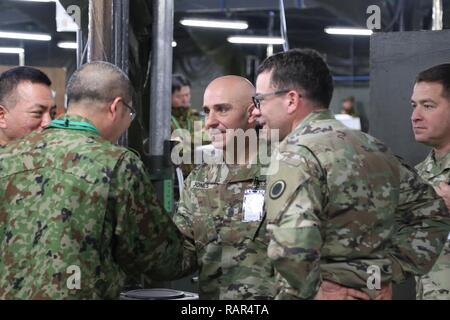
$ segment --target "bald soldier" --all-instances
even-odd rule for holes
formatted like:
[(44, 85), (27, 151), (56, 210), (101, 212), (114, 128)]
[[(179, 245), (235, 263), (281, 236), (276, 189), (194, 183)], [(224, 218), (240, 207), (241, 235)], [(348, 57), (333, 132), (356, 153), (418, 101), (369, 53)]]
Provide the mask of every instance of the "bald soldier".
[(245, 148), (238, 150), (234, 140), (232, 128), (251, 132), (255, 130), (256, 120), (251, 114), (254, 107), (252, 101), (255, 90), (253, 86), (247, 79), (236, 76), (225, 76), (213, 80), (207, 87), (204, 94), (203, 109), (206, 115), (205, 127), (215, 149), (223, 152), (223, 162), (216, 164), (202, 164), (192, 171), (186, 181), (177, 212), (174, 217), (175, 222), (189, 240), (185, 251), (186, 259), (183, 271), (186, 276), (196, 270), (199, 270), (199, 295), (201, 299), (273, 299), (275, 286), (272, 267), (266, 255), (268, 240), (266, 236), (266, 226), (262, 216), (265, 181), (265, 176), (260, 174), (261, 166), (257, 163), (251, 164), (257, 153), (246, 143)]
[(117, 299), (126, 277), (137, 279), (144, 276), (160, 280), (178, 270), (182, 251), (183, 237), (170, 219), (159, 207), (153, 187), (140, 159), (132, 152), (113, 144), (129, 126), (135, 115), (132, 105), (132, 89), (128, 77), (114, 65), (104, 62), (94, 62), (85, 65), (72, 76), (67, 87), (68, 103), (67, 114), (51, 122), (42, 132), (30, 134), (22, 140), (9, 144), (0, 155), (0, 299)]

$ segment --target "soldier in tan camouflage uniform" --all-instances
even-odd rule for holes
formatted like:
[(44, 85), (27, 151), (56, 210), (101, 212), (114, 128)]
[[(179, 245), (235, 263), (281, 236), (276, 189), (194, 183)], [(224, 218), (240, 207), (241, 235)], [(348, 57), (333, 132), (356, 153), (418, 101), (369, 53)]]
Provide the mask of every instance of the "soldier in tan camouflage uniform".
[(358, 131), (352, 131), (334, 119), (328, 108), (333, 90), (332, 77), (326, 64), (314, 50), (293, 50), (276, 54), (265, 60), (258, 70), (254, 115), (259, 116), (265, 128), (279, 129), (280, 139), (284, 139), (273, 157), (271, 165), (279, 168), (277, 173), (268, 177), (266, 197), (267, 216), (270, 239), (268, 254), (274, 265), (277, 275), (277, 299), (312, 299), (319, 293), (320, 298), (327, 299), (326, 294), (318, 289), (323, 281), (328, 281), (339, 285), (364, 291), (372, 298), (377, 296), (377, 289), (390, 286), (391, 282), (401, 282), (409, 276), (423, 274), (431, 268), (444, 244), (450, 225), (448, 214), (444, 204), (431, 187), (414, 172), (392, 155), (384, 144), (372, 137)]
[[(411, 118), (416, 141), (423, 143), (432, 147), (432, 151), (425, 160), (416, 166), (418, 173), (434, 187), (439, 195), (446, 197), (450, 195), (448, 183), (450, 182), (450, 64), (441, 64), (423, 71), (417, 76), (411, 100), (413, 111)], [(443, 299), (450, 300), (450, 240), (447, 241), (438, 259), (429, 273), (417, 279), (417, 299)]]
[[(246, 144), (245, 151), (232, 148), (233, 138), (225, 130), (232, 129), (255, 130), (255, 119), (250, 115), (253, 108), (251, 97), (254, 93), (254, 87), (247, 79), (235, 76), (225, 76), (214, 80), (208, 86), (204, 94), (204, 109), (206, 116), (205, 127), (208, 131), (212, 142), (216, 150), (224, 150), (225, 154), (234, 152), (237, 157), (226, 163), (214, 164), (202, 164), (193, 170), (186, 181), (177, 212), (174, 217), (176, 223), (190, 241), (186, 250), (186, 263), (184, 271), (186, 275), (196, 270), (199, 270), (199, 294), (201, 299), (273, 299), (275, 285), (272, 266), (266, 255), (268, 241), (265, 224), (262, 215), (263, 195), (258, 209), (246, 211), (244, 207), (256, 206), (258, 194), (261, 195), (265, 187), (265, 177), (261, 174), (259, 164), (251, 164), (251, 160), (257, 155)], [(244, 198), (250, 193), (257, 196), (245, 206)]]
[(142, 275), (158, 279), (169, 278), (178, 270), (181, 260), (183, 237), (171, 220), (159, 207), (152, 185), (140, 159), (133, 153), (124, 148), (112, 145), (130, 124), (135, 114), (131, 105), (131, 88), (127, 76), (117, 67), (105, 62), (95, 62), (84, 66), (73, 75), (68, 86), (68, 113), (53, 122), (41, 133), (33, 133), (21, 141), (10, 143), (0, 155), (0, 285), (0, 299), (113, 299), (118, 297), (126, 276), (137, 279)]
[(13, 68), (4, 72), (0, 76), (0, 145), (4, 145), (24, 136), (29, 133), (36, 130), (41, 129), (49, 123), (56, 112), (56, 105), (50, 88), (51, 82), (49, 78), (44, 73), (37, 69), (26, 66)]

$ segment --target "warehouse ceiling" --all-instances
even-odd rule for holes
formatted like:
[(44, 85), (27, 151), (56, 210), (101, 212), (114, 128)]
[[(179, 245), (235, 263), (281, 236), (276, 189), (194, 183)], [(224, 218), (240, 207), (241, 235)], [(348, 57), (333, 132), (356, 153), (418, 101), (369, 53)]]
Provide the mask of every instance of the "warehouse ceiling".
[[(431, 30), (432, 0), (284, 0), (286, 14), (287, 34), (290, 47), (312, 47), (325, 54), (334, 74), (338, 76), (366, 76), (369, 71), (369, 37), (333, 36), (323, 32), (325, 26), (344, 26), (365, 27), (368, 16), (366, 10), (369, 5), (378, 5), (381, 10), (381, 31), (398, 31)], [(233, 46), (233, 52), (239, 52), (243, 57), (250, 56), (262, 59), (266, 56), (266, 46), (258, 45), (242, 45), (226, 44), (227, 35), (243, 34), (264, 35), (280, 35), (280, 13), (278, 0), (174, 0), (174, 38), (179, 45), (174, 49), (174, 58), (192, 54), (210, 54), (220, 46)], [(55, 3), (0, 0), (0, 30), (49, 33), (54, 37), (51, 42), (38, 42), (0, 39), (0, 46), (19, 46), (25, 48), (25, 62), (31, 65), (73, 68), (75, 63), (75, 51), (56, 47), (58, 41), (75, 41), (75, 34), (70, 32), (57, 33), (55, 23)], [(184, 27), (178, 21), (185, 17), (195, 17), (246, 20), (249, 25), (248, 30), (238, 31), (209, 31)], [(134, 27), (134, 34), (150, 33), (151, 15), (152, 0), (131, 0), (131, 24), (140, 20)], [(87, 10), (88, 0), (62, 0), (63, 5), (75, 4), (81, 6), (83, 10), (82, 19), (87, 20)], [(0, 64), (18, 64), (18, 58), (13, 55), (0, 54)], [(444, 1), (444, 12), (450, 9), (449, 1)], [(444, 28), (449, 25), (447, 17), (444, 13)], [(274, 46), (274, 52), (282, 50), (281, 46)]]

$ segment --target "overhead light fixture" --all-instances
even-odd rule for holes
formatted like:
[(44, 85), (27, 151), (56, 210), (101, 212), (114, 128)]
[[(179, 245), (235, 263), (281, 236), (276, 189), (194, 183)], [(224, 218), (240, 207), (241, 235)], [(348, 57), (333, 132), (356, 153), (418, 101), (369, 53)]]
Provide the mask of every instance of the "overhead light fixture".
[(12, 32), (0, 31), (0, 38), (17, 39), (26, 40), (45, 41), (49, 41), (53, 38), (50, 35), (46, 34), (25, 33), (16, 32)]
[(185, 26), (193, 27), (216, 28), (229, 29), (233, 29), (244, 30), (248, 28), (248, 23), (245, 21), (237, 21), (221, 20), (199, 19), (190, 19), (187, 18), (180, 20), (180, 23)]
[(373, 34), (373, 31), (368, 29), (359, 28), (335, 27), (328, 27), (324, 29), (327, 34), (340, 35), (346, 35), (365, 36), (369, 36)]
[(284, 39), (280, 37), (254, 36), (231, 36), (227, 39), (229, 43), (244, 44), (258, 44), (277, 45), (281, 45), (285, 43)]
[(0, 47), (0, 53), (13, 54), (23, 54), (25, 52), (23, 48), (15, 47)]
[(57, 45), (59, 48), (66, 49), (77, 49), (78, 46), (76, 42), (58, 42)]
[(177, 42), (176, 41), (172, 41), (172, 47), (176, 47), (177, 46)]

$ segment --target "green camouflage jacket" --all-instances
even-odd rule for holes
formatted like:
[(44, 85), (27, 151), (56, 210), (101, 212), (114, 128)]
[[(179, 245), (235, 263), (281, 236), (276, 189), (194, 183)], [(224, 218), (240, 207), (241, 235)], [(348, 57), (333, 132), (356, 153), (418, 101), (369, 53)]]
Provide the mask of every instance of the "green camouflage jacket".
[[(124, 148), (113, 145), (93, 132), (50, 128), (41, 133), (34, 133), (22, 140), (8, 145), (0, 154), (0, 299), (113, 299), (118, 297), (126, 276), (137, 278), (142, 275), (158, 279), (168, 278), (179, 268), (183, 241), (182, 236), (170, 219), (159, 207), (152, 185), (142, 163), (136, 155)], [(65, 116), (70, 120), (90, 123), (87, 119), (77, 116)]]
[[(204, 145), (210, 143), (206, 130), (204, 128), (204, 124), (200, 115), (197, 110), (190, 108), (183, 108), (172, 108), (171, 123), (171, 134), (172, 132), (171, 140), (177, 141), (183, 143), (183, 148), (190, 156), (190, 162), (180, 164), (180, 167), (183, 173), (185, 179), (195, 167), (194, 160), (194, 155), (195, 147)], [(181, 129), (184, 132), (176, 132)]]
[(386, 146), (371, 136), (347, 128), (339, 122), (327, 111), (318, 111), (310, 114), (279, 146), (279, 153), (275, 152), (270, 171), (279, 170), (276, 174), (268, 177), (266, 199), (269, 239), (268, 255), (274, 264), (278, 280), (277, 299), (301, 298), (305, 299), (314, 298), (323, 278), (348, 287), (364, 290), (373, 297), (377, 287), (391, 281), (400, 282), (412, 274), (423, 274), (431, 268), (446, 239), (450, 223), (445, 205), (430, 186), (389, 152)]
[(176, 129), (186, 129), (193, 133), (194, 131), (194, 121), (202, 121), (199, 113), (195, 109), (189, 108), (179, 108), (172, 108), (171, 125), (172, 132)]
[[(429, 273), (417, 279), (417, 299), (422, 299), (426, 300), (431, 299), (450, 300), (450, 240), (448, 239), (438, 259)], [(437, 187), (441, 182), (450, 183), (450, 153), (449, 153), (441, 159), (436, 160), (433, 151), (423, 162), (416, 166), (416, 168), (420, 176), (429, 182), (433, 187)]]
[(174, 221), (190, 241), (186, 243), (184, 273), (188, 274), (196, 270), (199, 270), (199, 294), (201, 299), (273, 299), (275, 291), (273, 269), (267, 256), (267, 249), (268, 241), (265, 221), (243, 222), (243, 206), (244, 190), (254, 188), (265, 190), (265, 177), (254, 178), (259, 176), (259, 169), (257, 165), (248, 167), (241, 165), (208, 165), (204, 164), (195, 168), (186, 181), (177, 212), (174, 217)]

